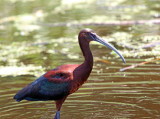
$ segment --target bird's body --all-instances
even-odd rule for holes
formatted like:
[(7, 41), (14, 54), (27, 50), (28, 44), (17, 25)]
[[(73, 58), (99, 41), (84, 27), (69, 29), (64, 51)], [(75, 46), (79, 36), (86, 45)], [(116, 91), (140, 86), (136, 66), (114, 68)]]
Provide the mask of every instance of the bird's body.
[(81, 85), (87, 80), (92, 70), (93, 66), (93, 57), (89, 47), (89, 42), (93, 40), (94, 40), (101, 43), (105, 45), (116, 52), (122, 59), (124, 62), (124, 59), (116, 49), (112, 46), (98, 37), (92, 30), (88, 29), (83, 29), (79, 34), (79, 42), (83, 55), (85, 59), (83, 63), (78, 65), (76, 64), (68, 64), (62, 65), (54, 69), (49, 71), (30, 84), (25, 87), (17, 93), (14, 97), (17, 101), (20, 101), (24, 99), (26, 100), (33, 101), (38, 101), (55, 100), (56, 104), (57, 112), (55, 116), (55, 119), (60, 119), (60, 109), (63, 103), (69, 94), (71, 94), (78, 90)]
[[(83, 75), (79, 74), (80, 72), (81, 71), (76, 72), (80, 65), (72, 64), (65, 64), (67, 65), (62, 65), (54, 69), (49, 71), (30, 84), (23, 88), (14, 98), (18, 100), (16, 101), (20, 101), (24, 99), (26, 100), (35, 101), (56, 100), (57, 100), (61, 99), (66, 96), (73, 93), (78, 90), (78, 89), (86, 80), (87, 79)], [(79, 80), (76, 80), (77, 79)]]

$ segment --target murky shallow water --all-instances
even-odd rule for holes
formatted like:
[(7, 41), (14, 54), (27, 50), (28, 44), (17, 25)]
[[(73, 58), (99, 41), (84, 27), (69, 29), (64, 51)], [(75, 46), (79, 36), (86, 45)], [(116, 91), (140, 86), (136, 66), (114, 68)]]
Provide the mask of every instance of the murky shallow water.
[[(114, 1), (106, 0), (90, 0), (90, 2), (78, 3), (67, 4), (64, 0), (58, 1), (47, 0), (50, 2), (43, 2), (40, 0), (20, 0), (8, 0), (4, 1), (0, 1), (0, 10), (5, 12), (0, 13), (0, 42), (0, 119), (53, 119), (56, 112), (54, 101), (39, 101), (35, 102), (29, 101), (16, 102), (13, 97), (18, 91), (44, 73), (44, 72), (63, 64), (79, 64), (84, 61), (77, 42), (77, 34), (85, 26), (62, 26), (57, 27), (45, 26), (48, 22), (57, 24), (66, 23), (83, 23), (102, 22), (126, 20), (136, 20), (143, 19), (147, 20), (152, 19), (159, 18), (160, 16), (159, 10), (160, 6), (159, 0), (136, 0), (132, 1), (124, 0), (118, 0)], [(69, 96), (63, 105), (61, 111), (61, 119), (160, 119), (160, 65), (159, 61), (153, 61), (120, 73), (120, 69), (131, 65), (135, 65), (143, 62), (155, 59), (160, 57), (160, 49), (159, 45), (148, 49), (140, 49), (143, 45), (160, 41), (160, 25), (144, 24), (146, 25), (121, 26), (86, 26), (93, 29), (98, 34), (116, 46), (117, 49), (121, 51), (125, 58), (127, 63), (123, 64), (120, 58), (116, 57), (116, 55), (106, 48), (95, 44), (91, 44), (91, 48), (95, 59), (94, 68), (87, 82), (75, 93)], [(138, 48), (138, 50), (130, 49), (125, 47), (124, 44)], [(102, 60), (97, 60), (98, 57)]]
[[(126, 66), (120, 62), (116, 60), (116, 64), (110, 64), (110, 65), (103, 63), (95, 63), (94, 68), (90, 77), (88, 81), (75, 93), (69, 96), (63, 105), (61, 112), (61, 118), (64, 119), (110, 119), (129, 119), (127, 118), (133, 119), (137, 118), (148, 119), (160, 119), (160, 113), (159, 109), (160, 105), (160, 79), (159, 81), (160, 76), (159, 71), (160, 73), (160, 65), (152, 64), (144, 65), (144, 66), (129, 70), (125, 72), (119, 72), (120, 68)], [(32, 119), (50, 119), (54, 117), (56, 111), (55, 109), (55, 105), (53, 101), (49, 101), (43, 102), (44, 101), (32, 102), (28, 101), (16, 102), (13, 98), (14, 94), (23, 87), (35, 79), (35, 77), (29, 75), (23, 76), (11, 77), (2, 77), (0, 81), (0, 91), (1, 99), (0, 97), (1, 106), (0, 111), (1, 119), (8, 119), (12, 118), (19, 119), (23, 118)]]

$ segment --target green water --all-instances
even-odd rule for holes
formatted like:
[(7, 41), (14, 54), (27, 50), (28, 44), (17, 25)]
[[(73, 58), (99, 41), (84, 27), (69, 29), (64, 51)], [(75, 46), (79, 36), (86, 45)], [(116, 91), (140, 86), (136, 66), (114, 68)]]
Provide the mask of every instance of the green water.
[[(122, 54), (125, 58), (127, 63), (125, 65), (118, 56), (107, 48), (97, 43), (92, 43), (90, 45), (94, 58), (94, 68), (87, 82), (75, 93), (69, 96), (63, 105), (61, 111), (61, 119), (160, 119), (160, 60), (154, 60), (160, 58), (160, 45), (158, 44), (160, 41), (160, 25), (147, 22), (141, 25), (114, 26), (92, 25), (83, 25), (81, 24), (100, 23), (117, 21), (144, 20), (160, 19), (160, 0), (136, 0), (132, 1), (126, 0), (92, 0), (88, 1), (82, 0), (31, 0), (1, 0), (0, 3), (0, 85), (0, 119), (22, 119), (53, 119), (56, 112), (54, 101), (41, 101), (33, 102), (27, 101), (17, 102), (12, 98), (16, 93), (26, 85), (33, 81), (47, 71), (63, 64), (79, 64), (83, 62), (83, 57), (77, 41), (77, 36), (80, 30), (87, 27), (92, 29), (100, 36), (115, 46)], [(121, 72), (120, 69), (141, 63), (146, 61), (150, 61), (147, 63)], [(152, 43), (156, 46), (146, 49), (142, 48), (143, 46)]]

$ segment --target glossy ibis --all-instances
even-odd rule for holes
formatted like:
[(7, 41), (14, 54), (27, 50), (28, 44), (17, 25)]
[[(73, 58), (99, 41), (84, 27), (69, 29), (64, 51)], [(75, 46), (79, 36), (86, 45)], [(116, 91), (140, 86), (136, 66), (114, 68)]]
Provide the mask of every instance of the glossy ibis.
[(62, 65), (54, 69), (49, 71), (30, 84), (25, 87), (17, 93), (14, 97), (17, 101), (20, 101), (24, 99), (26, 100), (33, 101), (40, 101), (55, 100), (56, 106), (57, 111), (54, 119), (60, 119), (60, 110), (63, 103), (67, 97), (69, 95), (77, 91), (88, 78), (92, 70), (93, 66), (93, 58), (89, 45), (90, 41), (96, 41), (106, 46), (117, 53), (120, 56), (124, 63), (125, 63), (125, 59), (124, 58), (117, 50), (117, 49), (107, 42), (98, 36), (95, 32), (90, 29), (84, 29), (80, 31), (78, 38), (80, 47), (82, 51), (83, 55), (85, 59), (83, 63), (81, 64), (68, 64)]

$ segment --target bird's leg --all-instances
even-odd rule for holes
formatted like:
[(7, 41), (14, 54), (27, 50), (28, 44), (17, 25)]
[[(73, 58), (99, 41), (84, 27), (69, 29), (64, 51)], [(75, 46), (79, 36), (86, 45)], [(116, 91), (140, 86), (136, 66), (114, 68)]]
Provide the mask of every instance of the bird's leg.
[(62, 105), (66, 98), (66, 97), (62, 98), (61, 100), (57, 100), (55, 101), (56, 103), (56, 107), (57, 111), (55, 116), (54, 119), (60, 119), (60, 110)]
[(60, 111), (57, 111), (55, 116), (54, 119), (60, 119)]

